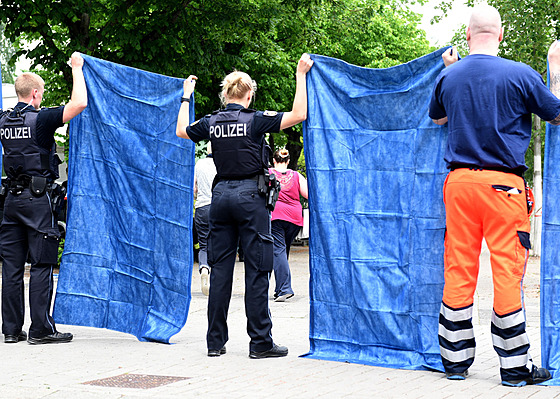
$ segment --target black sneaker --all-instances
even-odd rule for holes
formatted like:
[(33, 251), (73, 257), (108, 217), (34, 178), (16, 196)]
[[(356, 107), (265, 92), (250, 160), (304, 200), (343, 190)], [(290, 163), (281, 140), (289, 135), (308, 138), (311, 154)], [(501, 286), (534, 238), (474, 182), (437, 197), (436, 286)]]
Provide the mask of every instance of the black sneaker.
[(272, 358), (279, 357), (283, 357), (287, 356), (288, 352), (288, 348), (283, 346), (280, 346), (276, 344), (273, 344), (273, 346), (270, 350), (262, 352), (260, 352), (250, 351), (249, 356), (249, 357), (253, 359)]
[(17, 343), (21, 341), (25, 341), (27, 338), (27, 334), (25, 331), (21, 331), (18, 335), (8, 335), (10, 334), (5, 335), (4, 343)]
[(465, 380), (468, 375), (468, 370), (463, 371), (465, 372), (456, 373), (446, 372), (447, 379), (452, 380)]
[(545, 368), (539, 368), (533, 365), (533, 367), (529, 377), (525, 379), (521, 380), (502, 381), (502, 385), (513, 387), (521, 387), (527, 385), (532, 385), (541, 383), (548, 380), (552, 378), (550, 372)]
[(226, 348), (224, 345), (222, 348), (218, 350), (212, 349), (208, 349), (208, 356), (211, 357), (217, 357), (226, 354)]
[(69, 342), (73, 339), (73, 335), (70, 333), (66, 333), (54, 332), (56, 333), (40, 337), (35, 338), (30, 336), (27, 341), (30, 344), (43, 344), (60, 343), (64, 343)]

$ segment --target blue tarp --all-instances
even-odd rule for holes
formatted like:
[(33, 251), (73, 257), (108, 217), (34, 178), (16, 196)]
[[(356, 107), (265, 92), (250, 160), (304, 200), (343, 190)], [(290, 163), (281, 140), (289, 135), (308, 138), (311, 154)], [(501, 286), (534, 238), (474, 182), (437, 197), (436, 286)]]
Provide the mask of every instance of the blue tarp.
[(313, 55), (315, 63), (308, 76), (309, 113), (304, 128), (305, 153), (310, 195), (310, 357), (406, 369), (442, 369), (437, 338), (438, 316), (443, 290), (443, 250), (445, 218), (442, 190), (447, 172), (443, 158), (448, 128), (435, 125), (428, 117), (428, 106), (435, 77), (443, 68), (442, 49), (414, 61), (388, 69), (360, 68), (332, 58)]
[[(70, 123), (69, 183), (67, 233), (54, 308), (54, 318), (57, 323), (101, 327), (133, 334), (140, 340), (166, 342), (184, 326), (189, 308), (193, 259), (192, 238), (194, 147), (192, 142), (176, 137), (175, 128), (182, 92), (182, 80), (163, 76), (85, 56), (84, 73), (88, 89), (88, 107)], [(194, 103), (190, 114), (194, 117)]]
[(560, 127), (547, 124), (545, 142), (545, 150), (543, 184), (543, 193), (541, 269), (541, 349), (542, 365), (550, 370), (553, 376), (552, 380), (546, 382), (545, 385), (560, 385), (560, 253), (560, 208), (557, 203), (560, 196), (560, 169), (558, 165), (560, 161)]

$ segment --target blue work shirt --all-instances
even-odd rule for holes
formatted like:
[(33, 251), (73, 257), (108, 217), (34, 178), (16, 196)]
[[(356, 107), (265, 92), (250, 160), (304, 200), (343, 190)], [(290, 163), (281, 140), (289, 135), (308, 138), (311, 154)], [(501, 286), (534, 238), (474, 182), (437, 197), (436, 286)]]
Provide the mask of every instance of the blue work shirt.
[(560, 100), (550, 92), (537, 72), (525, 64), (489, 55), (476, 54), (468, 56), (444, 69), (438, 76), (435, 83), (429, 109), (429, 117), (437, 120), (448, 116), (448, 128), (449, 134), (444, 158), (449, 167), (464, 165), (472, 165), (484, 168), (500, 168), (522, 172), (526, 170), (525, 155), (531, 139), (531, 113), (536, 114), (546, 121), (554, 120), (560, 113)]

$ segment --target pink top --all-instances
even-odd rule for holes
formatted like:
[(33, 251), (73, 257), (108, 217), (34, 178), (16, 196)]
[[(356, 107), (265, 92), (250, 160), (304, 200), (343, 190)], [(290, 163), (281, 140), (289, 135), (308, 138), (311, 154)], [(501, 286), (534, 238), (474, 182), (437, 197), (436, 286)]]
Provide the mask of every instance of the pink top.
[(300, 201), (300, 191), (299, 174), (295, 171), (289, 169), (284, 172), (279, 172), (271, 167), (268, 172), (275, 174), (281, 185), (281, 190), (274, 210), (271, 215), (271, 220), (282, 220), (287, 221), (299, 226), (303, 226), (303, 220), (302, 207)]

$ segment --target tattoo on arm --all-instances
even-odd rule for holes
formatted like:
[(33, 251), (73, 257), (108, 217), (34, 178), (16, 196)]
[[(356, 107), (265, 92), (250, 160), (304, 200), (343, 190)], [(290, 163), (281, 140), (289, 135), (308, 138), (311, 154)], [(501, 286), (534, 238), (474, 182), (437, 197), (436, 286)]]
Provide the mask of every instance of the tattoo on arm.
[[(560, 99), (560, 72), (551, 72), (550, 75), (550, 89), (553, 94), (558, 98)], [(560, 113), (554, 120), (548, 122), (554, 125), (560, 125)]]
[(551, 72), (550, 75), (550, 88), (551, 92), (559, 98), (560, 98), (560, 72)]

